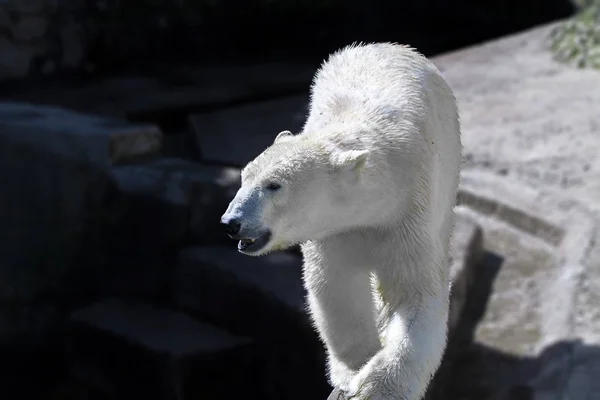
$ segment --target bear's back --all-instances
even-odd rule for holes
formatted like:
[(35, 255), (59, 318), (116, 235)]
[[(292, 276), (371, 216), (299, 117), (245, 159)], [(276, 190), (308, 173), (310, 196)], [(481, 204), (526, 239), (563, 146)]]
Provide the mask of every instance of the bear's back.
[[(457, 105), (452, 91), (432, 62), (410, 47), (389, 43), (351, 45), (331, 55), (316, 74), (312, 87), (310, 112), (304, 128), (304, 134), (328, 136), (340, 145), (355, 146), (371, 149), (378, 148), (377, 155), (387, 162), (376, 161), (379, 176), (389, 175), (389, 181), (394, 185), (398, 170), (406, 170), (407, 165), (397, 163), (399, 153), (418, 155), (412, 167), (418, 167), (425, 176), (420, 178), (425, 184), (417, 195), (428, 204), (434, 221), (430, 228), (446, 239), (451, 225), (450, 217), (456, 194), (461, 149)], [(388, 171), (381, 170), (383, 164), (390, 167)]]
[[(390, 43), (377, 43), (373, 44), (353, 44), (331, 55), (316, 74), (311, 90), (311, 111), (317, 111), (321, 117), (333, 117), (345, 107), (359, 108), (365, 118), (372, 119), (377, 117), (374, 113), (389, 109), (401, 110), (404, 117), (408, 119), (419, 119), (426, 102), (423, 90), (431, 73), (438, 73), (432, 63), (412, 48)], [(316, 113), (311, 112), (310, 118)]]

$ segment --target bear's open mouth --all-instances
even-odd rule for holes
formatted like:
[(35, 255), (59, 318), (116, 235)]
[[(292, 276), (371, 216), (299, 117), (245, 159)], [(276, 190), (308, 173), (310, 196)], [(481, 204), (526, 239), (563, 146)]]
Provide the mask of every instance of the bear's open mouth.
[(255, 239), (246, 238), (239, 241), (238, 246), (238, 250), (244, 253), (252, 253), (261, 250), (270, 240), (271, 236), (271, 232), (267, 231)]

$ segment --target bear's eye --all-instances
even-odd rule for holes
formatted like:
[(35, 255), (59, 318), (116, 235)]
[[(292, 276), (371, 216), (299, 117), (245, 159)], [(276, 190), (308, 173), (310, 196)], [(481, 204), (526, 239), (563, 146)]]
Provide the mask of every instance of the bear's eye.
[(266, 188), (271, 191), (276, 191), (280, 189), (281, 187), (281, 185), (275, 182), (271, 182), (266, 185)]

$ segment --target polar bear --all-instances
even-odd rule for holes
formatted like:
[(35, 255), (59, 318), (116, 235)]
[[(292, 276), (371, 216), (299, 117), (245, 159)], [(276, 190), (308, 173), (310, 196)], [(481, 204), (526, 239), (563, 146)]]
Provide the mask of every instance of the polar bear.
[(439, 364), (446, 345), (449, 293), (448, 255), (461, 158), (460, 129), (456, 101), (451, 89), (431, 62), (411, 48), (391, 43), (353, 44), (331, 55), (316, 74), (311, 90), (309, 114), (301, 133), (281, 132), (267, 149), (242, 170), (242, 185), (221, 219), (229, 236), (239, 240), (238, 248), (241, 253), (256, 256), (300, 243), (304, 260), (303, 275), (310, 314), (327, 351), (329, 380), (350, 399), (421, 399)]

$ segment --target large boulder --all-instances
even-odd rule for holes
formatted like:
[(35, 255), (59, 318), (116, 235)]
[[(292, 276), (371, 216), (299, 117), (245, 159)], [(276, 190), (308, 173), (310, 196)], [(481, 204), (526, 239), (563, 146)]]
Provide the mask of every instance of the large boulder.
[(269, 398), (301, 399), (306, 398), (325, 398), (329, 389), (325, 376), (324, 349), (310, 323), (305, 306), (305, 294), (302, 282), (301, 258), (295, 254), (279, 252), (259, 257), (248, 257), (238, 252), (233, 241), (229, 246), (200, 246), (183, 249), (179, 255), (179, 264), (173, 267), (172, 288), (172, 305), (194, 316), (205, 319), (225, 328), (236, 334), (251, 337), (262, 347), (268, 356), (265, 362), (266, 374), (272, 392)]
[(598, 313), (599, 261), (598, 243), (600, 200), (600, 128), (598, 109), (600, 102), (600, 76), (596, 71), (576, 68), (557, 62), (548, 48), (551, 32), (559, 25), (555, 23), (433, 59), (454, 90), (459, 103), (463, 133), (464, 159), (459, 200), (462, 208), (482, 226), (486, 256), (475, 278), (477, 283), (466, 305), (461, 323), (467, 340), (460, 342), (461, 350), (441, 398), (484, 399), (528, 398), (545, 399), (585, 399), (598, 392), (595, 374), (600, 363), (598, 355), (600, 318)]
[[(39, 305), (40, 295), (46, 298), (52, 293), (68, 296), (69, 291), (64, 292), (63, 283), (75, 274), (80, 278), (87, 275), (86, 280), (101, 279), (102, 271), (93, 271), (92, 265), (80, 264), (82, 253), (88, 251), (85, 246), (93, 235), (90, 230), (106, 223), (102, 209), (111, 185), (104, 170), (117, 162), (154, 154), (160, 149), (161, 131), (152, 125), (132, 125), (120, 120), (105, 119), (71, 112), (64, 109), (17, 103), (0, 103), (0, 181), (3, 185), (0, 200), (0, 276), (3, 283), (0, 292), (0, 306), (3, 322), (0, 329), (0, 344), (12, 337), (26, 338), (32, 330), (42, 329), (54, 311), (44, 310), (48, 305)], [(32, 314), (27, 316), (17, 310), (25, 306)], [(94, 247), (101, 247), (103, 243), (95, 243)]]
[[(260, 394), (260, 389), (256, 384), (258, 374), (247, 365), (257, 359), (250, 339), (236, 336), (208, 324), (199, 322), (182, 313), (142, 302), (112, 298), (103, 300), (76, 311), (71, 315), (69, 323), (69, 342), (70, 374), (73, 379), (86, 385), (89, 391), (104, 398), (140, 397), (159, 400), (165, 399), (222, 398), (226, 392), (229, 396), (240, 397), (255, 393)], [(223, 376), (227, 376), (227, 387), (223, 383)]]

